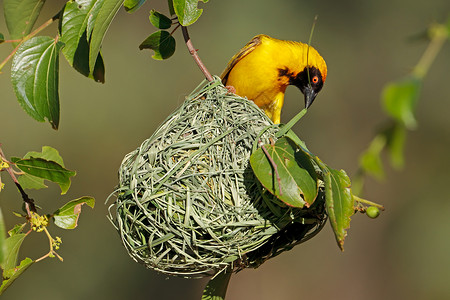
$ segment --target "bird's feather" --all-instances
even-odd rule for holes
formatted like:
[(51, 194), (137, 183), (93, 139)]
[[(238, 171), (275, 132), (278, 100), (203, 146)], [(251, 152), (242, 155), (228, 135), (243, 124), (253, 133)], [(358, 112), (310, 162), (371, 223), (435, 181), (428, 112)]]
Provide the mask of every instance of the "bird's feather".
[(259, 36), (256, 36), (249, 42), (236, 54), (232, 57), (228, 64), (226, 68), (223, 72), (220, 77), (222, 78), (222, 81), (225, 86), (230, 72), (237, 63), (244, 57), (253, 51), (257, 46), (261, 44), (261, 39), (262, 35), (257, 35)]

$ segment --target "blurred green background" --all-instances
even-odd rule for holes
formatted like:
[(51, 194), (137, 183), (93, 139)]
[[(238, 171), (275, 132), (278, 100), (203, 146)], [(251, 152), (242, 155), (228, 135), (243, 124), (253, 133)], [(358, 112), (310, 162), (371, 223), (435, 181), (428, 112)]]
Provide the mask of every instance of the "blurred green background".
[[(57, 186), (52, 185), (48, 191), (31, 191), (29, 195), (50, 212), (69, 200), (85, 195), (95, 196), (97, 203), (94, 210), (84, 207), (77, 230), (65, 231), (52, 228), (53, 233), (64, 238), (59, 252), (66, 260), (48, 259), (31, 267), (2, 297), (7, 299), (199, 299), (206, 280), (188, 280), (168, 277), (146, 269), (129, 258), (117, 234), (106, 217), (108, 205), (103, 203), (117, 183), (117, 170), (124, 155), (133, 150), (164, 120), (204, 78), (186, 50), (180, 32), (175, 33), (179, 48), (174, 56), (165, 62), (151, 60), (151, 51), (139, 51), (138, 45), (154, 30), (148, 21), (148, 12), (153, 6), (166, 13), (165, 1), (150, 1), (132, 16), (121, 9), (102, 44), (107, 73), (105, 85), (97, 84), (72, 70), (62, 57), (60, 79), (61, 121), (59, 131), (53, 131), (48, 123), (38, 123), (24, 113), (16, 100), (10, 83), (8, 66), (0, 76), (0, 142), (7, 156), (21, 156), (32, 150), (39, 151), (44, 144), (59, 149), (67, 167), (78, 172), (67, 195), (61, 197)], [(408, 135), (406, 150), (406, 167), (398, 172), (388, 168), (385, 181), (367, 180), (363, 196), (385, 205), (386, 211), (376, 221), (359, 214), (354, 216), (343, 254), (339, 251), (329, 225), (313, 239), (267, 262), (256, 270), (250, 269), (233, 276), (226, 299), (450, 299), (450, 193), (446, 189), (450, 182), (450, 83), (450, 44), (446, 43), (425, 81), (417, 111), (419, 128)], [(409, 39), (422, 32), (434, 21), (444, 22), (450, 11), (449, 0), (411, 1), (390, 0), (372, 1), (301, 1), (227, 0), (200, 4), (206, 9), (199, 21), (190, 28), (191, 39), (211, 73), (220, 74), (231, 56), (256, 34), (263, 33), (282, 39), (307, 41), (314, 15), (319, 14), (313, 44), (326, 60), (329, 70), (326, 85), (308, 114), (294, 129), (316, 155), (332, 167), (345, 169), (350, 176), (356, 172), (359, 154), (367, 147), (375, 132), (386, 120), (379, 99), (383, 85), (408, 73), (423, 53), (428, 42)], [(21, 209), (21, 199), (12, 182), (3, 173), (6, 189), (0, 193), (0, 203), (9, 229), (18, 221), (9, 211)], [(292, 86), (288, 91), (281, 121), (287, 121), (303, 107), (303, 95)], [(48, 245), (43, 237), (33, 233), (23, 246), (20, 254), (36, 258), (46, 253)], [(48, 1), (38, 24), (52, 16), (65, 1)], [(0, 61), (12, 51), (9, 44), (0, 45)], [(0, 14), (0, 31), (6, 35), (5, 18)], [(44, 33), (55, 36), (56, 24)]]

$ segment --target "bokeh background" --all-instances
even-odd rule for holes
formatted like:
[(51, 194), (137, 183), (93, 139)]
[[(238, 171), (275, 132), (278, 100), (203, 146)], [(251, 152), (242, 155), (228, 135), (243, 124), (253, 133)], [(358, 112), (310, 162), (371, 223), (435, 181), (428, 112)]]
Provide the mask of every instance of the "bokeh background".
[[(67, 167), (78, 171), (68, 195), (60, 196), (58, 187), (53, 185), (46, 191), (31, 191), (29, 195), (48, 211), (52, 211), (67, 201), (85, 195), (95, 196), (97, 202), (94, 210), (84, 206), (77, 231), (65, 231), (52, 228), (52, 233), (64, 237), (60, 253), (65, 260), (48, 259), (33, 266), (4, 294), (3, 299), (199, 299), (206, 280), (190, 280), (168, 277), (146, 269), (129, 258), (117, 234), (106, 217), (108, 204), (103, 203), (117, 183), (117, 170), (124, 155), (133, 150), (164, 120), (204, 78), (185, 49), (180, 32), (175, 33), (179, 48), (174, 56), (164, 62), (151, 60), (151, 51), (139, 51), (138, 45), (154, 30), (148, 21), (148, 12), (152, 7), (166, 13), (165, 1), (150, 1), (132, 16), (120, 10), (102, 45), (106, 67), (106, 84), (100, 85), (78, 74), (61, 58), (60, 86), (61, 112), (60, 130), (54, 132), (48, 123), (38, 123), (24, 113), (16, 100), (10, 83), (8, 66), (0, 76), (0, 142), (7, 156), (21, 156), (30, 150), (39, 151), (44, 144), (59, 149)], [(329, 225), (315, 238), (267, 262), (259, 268), (246, 270), (233, 276), (226, 299), (450, 299), (450, 173), (450, 75), (450, 43), (446, 43), (425, 80), (417, 113), (419, 128), (407, 135), (406, 166), (401, 172), (387, 168), (385, 181), (367, 180), (363, 196), (385, 205), (386, 210), (376, 221), (359, 214), (355, 215), (345, 243), (345, 252), (339, 252)], [(431, 22), (443, 22), (450, 12), (449, 0), (411, 1), (390, 0), (370, 1), (301, 1), (227, 0), (199, 4), (206, 9), (199, 21), (190, 28), (191, 37), (203, 60), (212, 73), (220, 74), (231, 56), (256, 34), (263, 33), (283, 39), (307, 41), (314, 16), (319, 15), (313, 42), (328, 64), (329, 72), (325, 86), (309, 112), (295, 129), (311, 150), (331, 166), (345, 169), (351, 177), (357, 169), (358, 157), (386, 119), (380, 105), (380, 92), (384, 84), (407, 74), (417, 62), (427, 45), (427, 41), (410, 38), (422, 34)], [(9, 228), (19, 221), (9, 212), (21, 210), (21, 199), (11, 181), (3, 173), (6, 189), (0, 193), (0, 203)], [(37, 258), (46, 253), (48, 245), (43, 236), (32, 234), (23, 245), (21, 257)], [(286, 121), (303, 107), (302, 95), (296, 88), (288, 88), (282, 120)], [(65, 1), (47, 2), (40, 23), (52, 16)], [(9, 54), (11, 46), (3, 44), (0, 48), (1, 60)], [(6, 35), (7, 30), (1, 13), (0, 31)], [(55, 36), (56, 24), (43, 33)]]

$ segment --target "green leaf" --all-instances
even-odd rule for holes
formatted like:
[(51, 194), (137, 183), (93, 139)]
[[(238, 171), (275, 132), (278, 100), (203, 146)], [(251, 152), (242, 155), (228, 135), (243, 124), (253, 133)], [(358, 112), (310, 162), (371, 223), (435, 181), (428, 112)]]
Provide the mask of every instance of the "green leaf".
[[(57, 150), (51, 147), (47, 146), (42, 146), (42, 152), (38, 152), (32, 151), (28, 152), (23, 158), (25, 159), (34, 158), (42, 158), (51, 161), (53, 161), (64, 167), (63, 159), (62, 158)], [(18, 177), (19, 182), (24, 189), (38, 189), (47, 188), (44, 182), (44, 179), (28, 174), (24, 174)]]
[(198, 2), (198, 0), (173, 0), (173, 4), (174, 10), (177, 16), (179, 21), (182, 26), (188, 26), (196, 22), (202, 13), (203, 10), (197, 8)]
[(66, 4), (61, 21), (61, 41), (65, 43), (65, 46), (62, 51), (69, 64), (79, 72), (85, 76), (92, 78), (98, 82), (104, 82), (104, 72), (103, 59), (100, 52), (98, 54), (96, 64), (92, 73), (89, 67), (89, 55), (90, 47), (87, 36), (87, 28), (90, 19), (96, 17), (98, 13), (100, 1), (92, 0), (80, 0), (76, 1), (70, 1)]
[[(4, 11), (5, 19), (8, 30), (10, 34), (10, 38), (14, 40), (22, 38), (30, 33), (39, 15), (45, 0), (3, 0)], [(15, 47), (16, 45), (19, 43), (15, 43)]]
[(53, 214), (54, 222), (58, 227), (65, 229), (72, 229), (76, 228), (79, 216), (81, 212), (81, 206), (86, 203), (89, 207), (93, 208), (95, 204), (94, 198), (85, 196), (81, 198), (73, 200), (69, 202), (59, 209)]
[(369, 174), (381, 180), (384, 176), (384, 172), (381, 157), (381, 152), (384, 148), (386, 144), (386, 136), (383, 134), (378, 134), (372, 141), (367, 150), (362, 153), (359, 159), (359, 163), (362, 169)]
[(327, 213), (339, 247), (343, 252), (344, 248), (344, 240), (347, 234), (347, 231), (350, 226), (351, 217), (354, 213), (354, 200), (350, 189), (351, 183), (345, 171), (341, 170), (340, 171), (326, 167), (324, 170), (324, 181), (325, 187), (326, 207)]
[(387, 139), (387, 148), (389, 151), (390, 159), (391, 163), (394, 168), (401, 169), (404, 165), (404, 149), (406, 141), (406, 128), (401, 124), (396, 123), (385, 132)]
[[(318, 184), (316, 175), (313, 167), (308, 157), (301, 151), (296, 151), (300, 149), (290, 140), (286, 138), (281, 138), (273, 145), (263, 145), (274, 162), (272, 163), (264, 152), (262, 148), (257, 149), (250, 157), (250, 163), (254, 173), (263, 186), (271, 193), (276, 196), (287, 205), (301, 208), (305, 206), (309, 207), (313, 203), (317, 196), (318, 192)], [(278, 180), (273, 164), (275, 162), (279, 176)]]
[(61, 194), (65, 194), (68, 190), (71, 184), (70, 177), (76, 176), (76, 172), (72, 171), (66, 169), (58, 163), (41, 158), (30, 158), (28, 159), (12, 160), (16, 165), (19, 169), (28, 174), (51, 181), (56, 183), (60, 186), (61, 190)]
[(6, 258), (6, 242), (5, 244), (6, 236), (6, 232), (4, 220), (1, 208), (0, 209), (0, 266), (2, 266), (4, 262), (5, 256)]
[(138, 10), (147, 0), (125, 0), (124, 5), (125, 10), (129, 13), (132, 13)]
[(0, 34), (0, 43), (3, 43), (5, 41), (4, 36), (1, 32)]
[(15, 55), (12, 63), (11, 78), (15, 93), (22, 107), (27, 113), (38, 121), (43, 122), (46, 117), (54, 129), (58, 129), (59, 119), (59, 99), (58, 88), (59, 80), (58, 76), (59, 70), (59, 52), (64, 44), (50, 37), (42, 36), (38, 36), (26, 41), (20, 46)]
[[(94, 5), (99, 2), (95, 0), (79, 0), (77, 1), (68, 1), (65, 6), (62, 17), (60, 21), (61, 40), (66, 45), (63, 51), (63, 53), (70, 64), (73, 65), (74, 57), (81, 39), (83, 35), (86, 31), (89, 18), (91, 17), (94, 11)], [(87, 44), (86, 34), (83, 39)]]
[(57, 149), (54, 148), (49, 146), (43, 146), (41, 152), (33, 151), (29, 151), (29, 152), (25, 154), (24, 159), (35, 158), (42, 158), (51, 161), (53, 161), (64, 167), (64, 162)]
[[(65, 168), (64, 163), (62, 158), (57, 150), (49, 146), (42, 146), (42, 152), (31, 151), (26, 154), (23, 159), (42, 158), (48, 161), (52, 161)], [(24, 189), (38, 189), (47, 188), (44, 182), (44, 178), (34, 176), (26, 173), (18, 177), (19, 182)], [(22, 159), (13, 157), (12, 161), (16, 162)]]
[(175, 51), (175, 45), (176, 47), (175, 39), (166, 31), (159, 31), (152, 34), (143, 41), (139, 47), (140, 50), (147, 49), (151, 49), (156, 53), (152, 57), (157, 60), (167, 59), (172, 56)]
[(36, 189), (36, 190), (45, 188), (49, 187), (44, 183), (44, 179), (28, 174), (23, 174), (17, 178), (20, 185), (21, 185), (23, 189)]
[(159, 29), (167, 29), (171, 27), (172, 25), (172, 20), (166, 16), (154, 10), (151, 10), (150, 13), (149, 19), (152, 25)]
[[(98, 58), (103, 39), (113, 19), (122, 5), (125, 0), (99, 0), (94, 7), (94, 13), (92, 17), (88, 21), (87, 32), (87, 36), (90, 42), (89, 57), (89, 70), (94, 71)], [(96, 13), (98, 8), (98, 14)]]
[(209, 281), (205, 288), (201, 299), (204, 300), (223, 300), (225, 299), (227, 288), (232, 274), (233, 273), (229, 270), (222, 272), (218, 274)]
[(9, 269), (4, 270), (3, 275), (3, 281), (1, 286), (0, 287), (0, 295), (18, 278), (21, 274), (31, 266), (34, 262), (33, 260), (27, 257), (28, 258), (23, 259), (20, 264), (16, 267)]
[(60, 155), (58, 150), (52, 147), (48, 146), (42, 146), (42, 151), (40, 152), (34, 151), (30, 151), (24, 155), (23, 159), (40, 158), (55, 162), (63, 167), (64, 167), (64, 164), (63, 159)]
[(392, 117), (406, 126), (407, 128), (412, 129), (416, 128), (417, 122), (414, 116), (415, 106), (416, 108), (421, 86), (421, 81), (414, 77), (409, 77), (399, 81), (390, 83), (385, 86), (382, 92), (382, 100), (385, 111)]
[(19, 233), (13, 235), (9, 237), (5, 240), (5, 256), (3, 262), (1, 266), (3, 270), (13, 269), (16, 265), (17, 260), (19, 251), (23, 241), (27, 235), (23, 233)]
[(23, 230), (27, 223), (24, 223), (20, 224), (16, 224), (13, 228), (8, 231), (9, 236), (14, 236), (14, 235), (22, 233)]

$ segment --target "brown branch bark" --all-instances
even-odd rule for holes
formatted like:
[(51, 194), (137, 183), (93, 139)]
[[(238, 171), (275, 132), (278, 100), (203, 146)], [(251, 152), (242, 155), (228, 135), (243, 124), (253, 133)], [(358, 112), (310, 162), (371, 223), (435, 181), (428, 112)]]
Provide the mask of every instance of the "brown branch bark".
[[(30, 198), (29, 197), (24, 190), (18, 181), (11, 166), (11, 165), (6, 169), (6, 170), (14, 182), (21, 195), (23, 200), (25, 203), (25, 207), (27, 211), (28, 217), (29, 218), (31, 218), (31, 211), (36, 212), (36, 208), (34, 204), (34, 200)], [(0, 157), (9, 164), (12, 164), (7, 160), (1, 148), (0, 146)]]
[(212, 76), (203, 63), (198, 55), (197, 51), (194, 47), (190, 38), (186, 27), (185, 26), (181, 26), (184, 39), (187, 47), (194, 60), (208, 81), (212, 82), (213, 81), (213, 77)]

